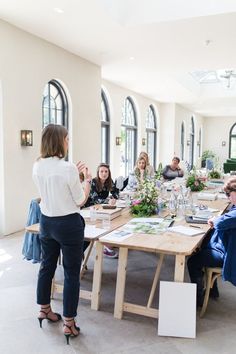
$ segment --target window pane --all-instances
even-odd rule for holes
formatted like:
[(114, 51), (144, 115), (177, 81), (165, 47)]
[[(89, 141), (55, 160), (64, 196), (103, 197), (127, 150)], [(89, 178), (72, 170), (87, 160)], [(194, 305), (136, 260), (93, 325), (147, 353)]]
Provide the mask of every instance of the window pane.
[(232, 136), (231, 139), (231, 143), (230, 154), (230, 158), (236, 158), (236, 136)]
[(135, 113), (134, 106), (130, 98), (129, 97), (125, 99), (122, 109), (122, 125), (121, 136), (122, 140), (121, 151), (121, 175), (126, 176), (133, 170), (136, 156), (136, 117)]
[(109, 139), (110, 133), (110, 124), (109, 113), (109, 109), (106, 97), (104, 92), (102, 89), (101, 94), (101, 156), (102, 162), (109, 163), (109, 147), (110, 143)]
[(45, 87), (43, 95), (44, 96), (43, 101), (43, 127), (50, 123), (58, 124), (63, 125), (68, 128), (68, 115), (67, 117), (68, 108), (67, 99), (64, 91), (61, 85), (56, 81), (52, 79)]
[(155, 134), (156, 136), (155, 132), (147, 132), (147, 152), (149, 156), (150, 165), (155, 166), (155, 157), (154, 159), (155, 153)]

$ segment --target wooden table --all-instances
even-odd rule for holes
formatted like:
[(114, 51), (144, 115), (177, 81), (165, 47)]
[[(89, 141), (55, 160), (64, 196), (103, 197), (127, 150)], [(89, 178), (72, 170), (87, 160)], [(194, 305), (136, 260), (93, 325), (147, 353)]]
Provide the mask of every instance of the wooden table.
[[(149, 234), (134, 234), (121, 242), (104, 240), (100, 239), (96, 244), (96, 256), (94, 269), (91, 308), (95, 310), (99, 309), (100, 303), (103, 253), (103, 247), (105, 243), (111, 246), (119, 248), (119, 257), (117, 274), (116, 289), (114, 313), (114, 317), (121, 319), (124, 311), (146, 316), (151, 317), (158, 318), (158, 309), (153, 308), (151, 307), (155, 291), (164, 257), (164, 255), (173, 255), (175, 258), (174, 281), (183, 283), (186, 257), (192, 254), (201, 243), (205, 236), (205, 234), (209, 228), (207, 224), (200, 225), (204, 233), (197, 236), (191, 237), (176, 233), (166, 232), (157, 235)], [(135, 304), (124, 302), (124, 298), (126, 278), (126, 272), (129, 249), (155, 253), (160, 255), (160, 258), (157, 267), (148, 301), (146, 306), (142, 306)], [(208, 201), (203, 203), (223, 211), (228, 204), (225, 200), (217, 200), (213, 202)], [(180, 223), (185, 224), (185, 220)]]

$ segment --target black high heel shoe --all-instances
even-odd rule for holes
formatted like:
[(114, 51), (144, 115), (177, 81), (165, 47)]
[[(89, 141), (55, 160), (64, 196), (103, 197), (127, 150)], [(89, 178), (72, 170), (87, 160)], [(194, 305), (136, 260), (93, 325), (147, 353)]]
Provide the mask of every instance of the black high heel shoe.
[[(69, 345), (69, 341), (70, 337), (74, 337), (78, 336), (80, 332), (80, 328), (77, 326), (76, 326), (74, 318), (72, 318), (68, 320), (65, 320), (65, 322), (73, 322), (71, 323), (73, 324), (69, 325), (65, 323), (63, 325), (63, 329), (65, 337), (66, 337), (67, 345)], [(77, 333), (73, 332), (73, 328), (74, 329), (78, 332)], [(69, 330), (66, 330), (67, 329)]]
[[(60, 314), (58, 313), (54, 313), (57, 317), (58, 318), (54, 320), (48, 317), (49, 314), (52, 313), (51, 307), (49, 304), (48, 306), (40, 309), (40, 313), (44, 314), (42, 315), (44, 316), (38, 317), (38, 318), (40, 326), (41, 329), (42, 327), (42, 322), (45, 318), (46, 319), (51, 322), (57, 322), (61, 320), (62, 318)], [(49, 308), (49, 311), (44, 311), (47, 310), (48, 310)]]

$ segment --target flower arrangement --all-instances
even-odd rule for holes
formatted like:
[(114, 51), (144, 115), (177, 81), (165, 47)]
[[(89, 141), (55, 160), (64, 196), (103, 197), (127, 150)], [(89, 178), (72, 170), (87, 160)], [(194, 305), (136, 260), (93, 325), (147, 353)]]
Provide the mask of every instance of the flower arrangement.
[(131, 204), (131, 213), (139, 217), (148, 216), (155, 214), (157, 209), (157, 203), (159, 191), (156, 185), (156, 179), (145, 179), (142, 181), (139, 180), (138, 189), (137, 193)]
[(195, 170), (193, 170), (188, 177), (186, 183), (186, 187), (190, 187), (191, 191), (200, 191), (204, 189), (205, 185), (204, 181), (206, 180), (206, 177), (198, 176)]

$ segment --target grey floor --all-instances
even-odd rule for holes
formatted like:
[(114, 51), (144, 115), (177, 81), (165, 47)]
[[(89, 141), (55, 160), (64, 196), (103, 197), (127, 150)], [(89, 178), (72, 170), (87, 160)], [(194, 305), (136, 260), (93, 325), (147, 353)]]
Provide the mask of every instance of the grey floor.
[[(204, 319), (197, 318), (197, 339), (191, 339), (164, 337), (157, 336), (157, 320), (137, 315), (125, 314), (122, 320), (114, 319), (113, 314), (117, 260), (104, 259), (104, 271), (102, 287), (101, 311), (91, 311), (89, 302), (81, 299), (78, 310), (78, 323), (82, 329), (79, 337), (71, 339), (71, 344), (67, 347), (62, 331), (62, 322), (54, 324), (43, 321), (43, 329), (40, 329), (37, 319), (38, 307), (35, 303), (35, 291), (38, 269), (38, 265), (22, 259), (21, 252), (23, 237), (23, 233), (17, 233), (0, 239), (0, 354), (31, 354), (92, 353), (183, 353), (203, 354), (212, 353), (236, 353), (236, 289), (229, 283), (219, 283), (220, 294), (220, 300), (210, 302)], [(127, 283), (126, 300), (144, 304), (147, 299), (147, 291), (150, 287), (156, 264), (156, 256), (139, 252), (131, 252), (129, 256)], [(173, 277), (173, 257), (167, 257), (161, 273), (161, 279), (170, 281)], [(91, 289), (93, 260), (91, 259), (88, 272), (81, 284), (81, 288)], [(58, 293), (52, 303), (53, 309), (59, 313), (62, 309), (62, 296)], [(62, 279), (62, 271), (59, 266), (57, 273), (57, 279)], [(155, 302), (159, 301), (156, 294)], [(186, 273), (186, 281), (188, 277)]]

